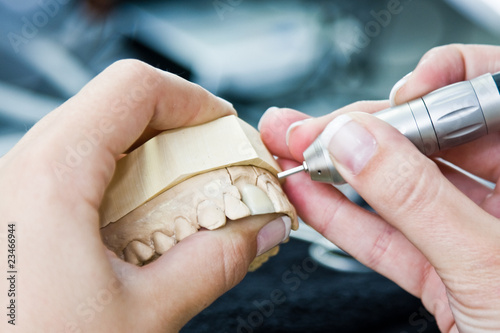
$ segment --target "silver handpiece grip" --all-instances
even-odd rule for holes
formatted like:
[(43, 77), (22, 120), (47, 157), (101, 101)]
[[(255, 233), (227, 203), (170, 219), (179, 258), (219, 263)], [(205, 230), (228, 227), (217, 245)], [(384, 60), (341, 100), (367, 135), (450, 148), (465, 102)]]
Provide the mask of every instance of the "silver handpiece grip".
[(392, 125), (413, 142), (418, 149), (426, 155), (430, 155), (438, 151), (460, 145), (485, 135), (492, 130), (498, 129), (498, 113), (500, 109), (500, 101), (499, 94), (494, 81), (490, 73), (472, 80), (456, 83), (437, 90), (421, 98), (402, 105), (375, 113), (376, 116)]
[[(434, 91), (423, 97), (401, 105), (377, 112), (374, 115), (390, 124), (397, 129), (404, 135), (425, 155), (430, 155), (438, 151), (456, 146), (473, 140), (492, 132), (500, 130), (500, 95), (494, 79), (490, 73), (471, 80), (453, 84)], [(328, 155), (321, 154), (316, 150), (325, 148), (319, 146), (321, 140), (317, 140), (304, 153), (305, 162), (308, 166), (308, 171), (313, 180), (338, 184), (346, 183), (336, 169)], [(327, 174), (321, 174), (324, 169), (328, 170)]]

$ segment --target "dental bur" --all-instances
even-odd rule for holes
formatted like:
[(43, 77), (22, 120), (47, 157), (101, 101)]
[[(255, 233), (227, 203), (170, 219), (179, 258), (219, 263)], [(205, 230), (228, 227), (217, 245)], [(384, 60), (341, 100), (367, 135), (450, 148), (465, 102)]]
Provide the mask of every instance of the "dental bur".
[[(471, 141), (493, 132), (500, 131), (500, 73), (495, 74), (486, 74), (468, 81), (459, 82), (439, 89), (410, 102), (374, 113), (379, 119), (383, 120), (397, 129), (405, 136), (424, 154), (428, 156), (438, 151), (457, 146)], [(277, 174), (279, 178), (284, 178), (296, 173), (304, 171), (309, 173), (311, 180), (339, 185), (346, 183), (335, 167), (329, 152), (318, 137), (303, 153), (304, 161), (302, 165)]]

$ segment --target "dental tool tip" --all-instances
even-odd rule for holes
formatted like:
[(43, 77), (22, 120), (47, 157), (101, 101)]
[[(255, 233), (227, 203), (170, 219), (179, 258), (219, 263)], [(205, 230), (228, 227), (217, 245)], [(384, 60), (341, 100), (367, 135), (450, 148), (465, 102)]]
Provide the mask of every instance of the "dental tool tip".
[(305, 164), (293, 168), (279, 173), (278, 174), (278, 179), (281, 179), (297, 173), (304, 171), (308, 170), (307, 169)]

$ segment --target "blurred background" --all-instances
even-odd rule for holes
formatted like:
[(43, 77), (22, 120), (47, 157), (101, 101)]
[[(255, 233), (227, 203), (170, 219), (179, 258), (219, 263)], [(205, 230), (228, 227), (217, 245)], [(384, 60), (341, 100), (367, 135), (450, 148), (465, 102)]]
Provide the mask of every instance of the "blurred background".
[[(494, 0), (313, 0), (269, 1), (255, 0), (131, 1), (109, 0), (28, 0), (18, 1), (0, 0), (0, 156), (6, 153), (34, 123), (74, 94), (93, 77), (117, 59), (137, 58), (197, 83), (234, 104), (242, 118), (256, 126), (263, 112), (270, 106), (291, 107), (318, 117), (357, 100), (386, 99), (393, 84), (414, 68), (421, 56), (431, 47), (451, 43), (475, 43), (498, 44), (500, 40), (500, 4)], [(305, 226), (282, 249), (281, 253), (194, 319), (184, 328), (183, 332), (385, 332), (393, 333), (437, 332), (434, 320), (423, 308), (419, 301), (384, 278), (363, 267)]]

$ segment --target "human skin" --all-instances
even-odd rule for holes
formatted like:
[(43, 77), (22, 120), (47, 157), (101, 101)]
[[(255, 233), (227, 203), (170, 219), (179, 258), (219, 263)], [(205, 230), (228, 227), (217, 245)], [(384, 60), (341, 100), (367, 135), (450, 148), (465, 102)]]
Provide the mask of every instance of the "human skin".
[[(270, 109), (263, 117), (259, 126), (264, 143), (278, 159), (285, 170), (303, 161), (302, 153), (333, 119), (338, 119), (327, 127), (334, 162), (345, 180), (376, 210), (376, 215), (352, 203), (331, 185), (314, 182), (304, 173), (288, 177), (284, 186), (285, 191), (303, 220), (364, 264), (391, 279), (412, 294), (422, 299), (423, 304), (434, 315), (441, 332), (500, 332), (500, 194), (497, 187), (493, 190), (436, 161), (425, 157), (403, 136), (395, 129), (369, 114), (388, 107), (388, 101), (354, 103), (328, 115), (297, 124), (286, 134), (291, 125), (310, 117), (297, 111), (289, 109)], [(416, 68), (391, 95), (393, 104), (401, 104), (443, 86), (459, 81), (471, 79), (488, 72), (493, 73), (500, 71), (500, 47), (472, 45), (449, 45), (430, 50), (421, 60)], [(500, 177), (500, 133), (492, 133), (473, 142), (434, 155), (498, 185)], [(336, 118), (343, 113), (349, 116)]]
[[(287, 229), (280, 218), (271, 222), (265, 218), (256, 219), (251, 223), (234, 223), (215, 231), (201, 231), (185, 239), (154, 262), (144, 267), (137, 267), (121, 260), (104, 247), (99, 234), (99, 208), (105, 189), (113, 174), (116, 160), (125, 152), (139, 145), (162, 130), (203, 123), (235, 112), (231, 104), (212, 95), (198, 86), (137, 61), (127, 60), (115, 63), (94, 79), (76, 95), (36, 124), (10, 152), (0, 159), (1, 216), (0, 235), (4, 258), (0, 262), (1, 271), (7, 273), (7, 224), (16, 223), (16, 306), (16, 326), (9, 325), (5, 316), (1, 323), (1, 331), (36, 332), (176, 332), (191, 318), (240, 281), (258, 252), (264, 252), (283, 240)], [(7, 280), (1, 278), (2, 305), (7, 305)]]

